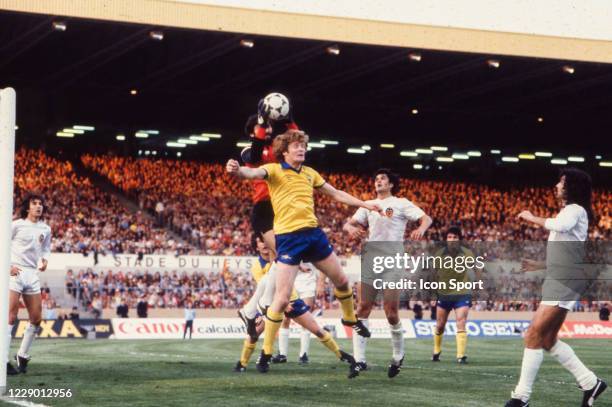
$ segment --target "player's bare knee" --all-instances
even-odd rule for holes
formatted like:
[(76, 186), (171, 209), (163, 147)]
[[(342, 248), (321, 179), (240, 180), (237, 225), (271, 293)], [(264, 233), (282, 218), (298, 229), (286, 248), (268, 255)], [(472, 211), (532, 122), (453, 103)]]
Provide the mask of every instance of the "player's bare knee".
[(17, 321), (17, 314), (15, 313), (9, 313), (8, 320), (8, 324), (10, 325), (14, 325)]
[(466, 329), (466, 324), (467, 320), (463, 318), (464, 319), (458, 319), (456, 320), (457, 330), (461, 331), (465, 331)]
[(525, 347), (532, 349), (541, 349), (543, 346), (543, 339), (539, 332), (537, 330), (533, 329), (528, 329), (525, 334), (524, 341)]
[(395, 325), (399, 322), (399, 317), (398, 310), (397, 306), (396, 306), (392, 304), (385, 304), (384, 307), (385, 314), (387, 319), (390, 324)]
[(337, 289), (341, 291), (345, 291), (349, 289), (349, 281), (346, 275), (342, 275), (335, 283), (336, 290)]

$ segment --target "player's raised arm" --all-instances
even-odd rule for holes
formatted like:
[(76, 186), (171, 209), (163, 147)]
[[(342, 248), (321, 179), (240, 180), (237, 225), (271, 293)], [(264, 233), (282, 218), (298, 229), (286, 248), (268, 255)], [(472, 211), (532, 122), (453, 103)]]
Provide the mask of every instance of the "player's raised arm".
[(363, 201), (343, 191), (337, 189), (332, 186), (328, 183), (325, 183), (319, 188), (317, 190), (329, 196), (333, 199), (339, 202), (346, 204), (350, 206), (354, 206), (364, 208), (368, 210), (374, 211), (381, 212), (381, 208), (376, 204), (371, 204)]
[(252, 168), (240, 166), (237, 160), (229, 159), (226, 165), (226, 171), (230, 174), (237, 176), (244, 179), (264, 179), (267, 174), (266, 170), (262, 168)]

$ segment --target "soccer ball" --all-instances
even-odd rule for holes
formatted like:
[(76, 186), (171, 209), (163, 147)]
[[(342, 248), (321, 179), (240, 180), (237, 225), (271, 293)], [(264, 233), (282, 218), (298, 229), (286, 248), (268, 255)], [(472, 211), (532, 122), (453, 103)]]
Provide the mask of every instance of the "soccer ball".
[(282, 120), (288, 118), (290, 111), (290, 103), (287, 97), (280, 93), (271, 93), (264, 97), (263, 102), (263, 107), (267, 117), (273, 120)]

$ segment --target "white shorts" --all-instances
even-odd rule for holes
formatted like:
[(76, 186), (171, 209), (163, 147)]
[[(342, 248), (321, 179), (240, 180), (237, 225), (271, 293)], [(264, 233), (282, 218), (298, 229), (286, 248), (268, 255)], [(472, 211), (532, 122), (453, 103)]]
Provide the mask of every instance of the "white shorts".
[(554, 306), (558, 306), (558, 307), (566, 309), (570, 311), (575, 307), (576, 301), (541, 301), (540, 305)]
[(41, 290), (40, 281), (38, 276), (39, 272), (36, 268), (29, 268), (21, 266), (18, 266), (21, 270), (17, 276), (10, 276), (9, 289), (16, 292), (26, 295), (40, 294)]
[(295, 280), (294, 287), (298, 294), (301, 299), (309, 298), (316, 296), (316, 290), (317, 280), (316, 273), (312, 271), (308, 273), (299, 271), (297, 275)]

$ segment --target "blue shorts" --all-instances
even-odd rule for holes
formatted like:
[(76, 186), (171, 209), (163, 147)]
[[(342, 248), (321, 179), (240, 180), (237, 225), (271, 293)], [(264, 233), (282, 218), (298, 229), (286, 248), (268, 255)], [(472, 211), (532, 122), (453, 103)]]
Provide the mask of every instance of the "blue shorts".
[(298, 299), (290, 303), (291, 307), (291, 311), (287, 312), (285, 312), (285, 316), (289, 318), (296, 318), (304, 314), (310, 310), (310, 308), (302, 299)]
[(324, 232), (319, 228), (309, 228), (289, 233), (275, 235), (277, 255), (277, 261), (290, 265), (299, 265), (301, 261), (306, 262), (316, 262), (326, 258), (334, 251)]
[(471, 295), (464, 295), (462, 296), (449, 296), (441, 297), (437, 302), (437, 306), (446, 310), (449, 311), (467, 306), (467, 307), (471, 307), (472, 303), (471, 302)]

